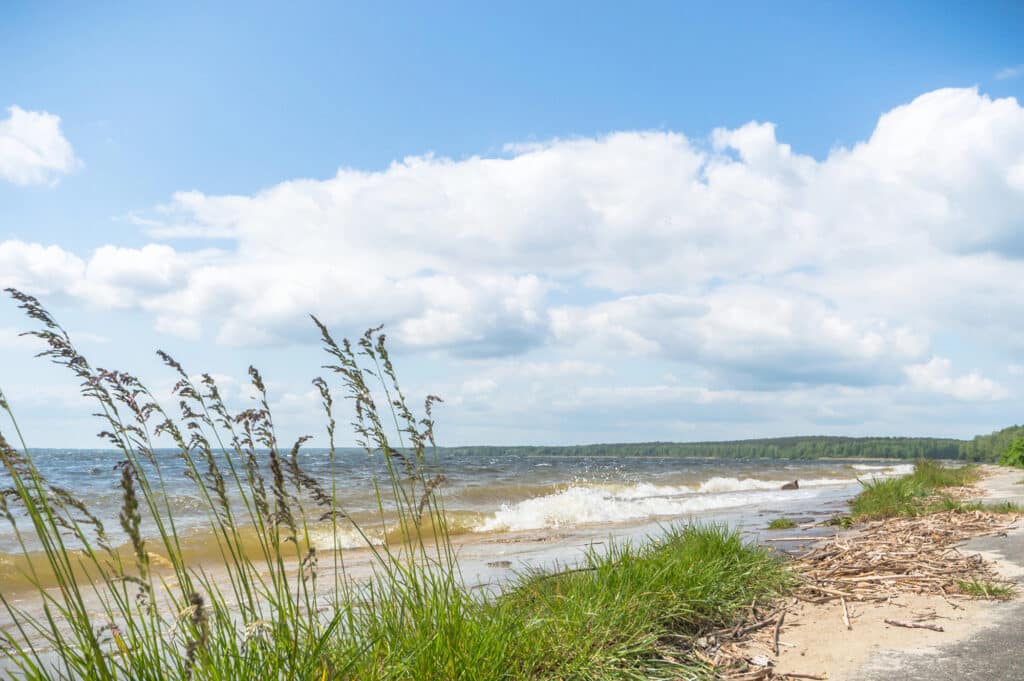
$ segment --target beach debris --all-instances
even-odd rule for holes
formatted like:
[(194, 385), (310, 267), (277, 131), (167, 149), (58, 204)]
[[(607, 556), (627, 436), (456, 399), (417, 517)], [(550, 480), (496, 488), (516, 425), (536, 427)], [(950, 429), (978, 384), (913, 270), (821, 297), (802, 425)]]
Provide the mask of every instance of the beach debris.
[[(971, 537), (1003, 535), (1020, 519), (1019, 515), (976, 510), (951, 510), (928, 515), (894, 518), (871, 522), (829, 538), (798, 538), (820, 542), (794, 557), (792, 564), (801, 581), (791, 602), (838, 603), (846, 630), (852, 630), (851, 602), (891, 602), (901, 594), (935, 595), (948, 601), (952, 597), (968, 597), (959, 584), (966, 582), (1007, 583), (981, 555), (964, 551), (956, 546)], [(777, 671), (771, 655), (751, 655), (752, 644), (778, 658), (782, 647), (788, 645), (779, 640), (785, 623), (786, 608), (784, 604), (766, 616), (751, 606), (748, 624), (713, 632), (697, 640), (691, 654), (714, 670), (717, 678), (739, 681), (794, 679), (827, 679), (826, 675)], [(912, 621), (889, 619), (883, 620), (891, 626), (944, 632), (943, 626), (925, 621), (935, 617), (934, 610), (930, 616), (918, 616)], [(978, 489), (964, 488), (958, 496), (977, 496)]]
[(779, 654), (779, 639), (780, 631), (785, 619), (785, 610), (780, 615), (775, 625), (773, 640), (773, 652), (777, 657)]
[(486, 565), (487, 567), (498, 568), (509, 568), (512, 566), (512, 562), (508, 560), (497, 560), (495, 561), (487, 562)]
[(799, 480), (794, 480), (791, 482), (786, 483), (780, 488), (783, 490), (794, 490), (799, 489)]
[(966, 512), (954, 510), (922, 516), (894, 518), (873, 522), (858, 530), (827, 540), (794, 559), (794, 566), (804, 581), (797, 594), (802, 599), (823, 602), (839, 599), (844, 606), (844, 624), (849, 617), (845, 601), (883, 601), (900, 593), (928, 594), (945, 597), (961, 593), (960, 582), (971, 579), (996, 583), (1005, 582), (980, 555), (965, 553), (953, 545), (969, 538), (1004, 534), (1017, 520), (1018, 516), (975, 510)]
[(772, 662), (770, 658), (766, 655), (760, 654), (749, 658), (747, 660), (749, 664), (760, 667), (766, 667), (771, 666)]
[(942, 632), (944, 631), (943, 627), (934, 624), (909, 622), (889, 619), (885, 619), (884, 622), (892, 626), (919, 629), (926, 629), (938, 632)]

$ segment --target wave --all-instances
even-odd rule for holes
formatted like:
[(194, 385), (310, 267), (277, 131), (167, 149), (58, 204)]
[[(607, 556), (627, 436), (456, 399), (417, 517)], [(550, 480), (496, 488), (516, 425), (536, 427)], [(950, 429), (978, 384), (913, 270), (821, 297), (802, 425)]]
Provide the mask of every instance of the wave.
[(683, 515), (703, 511), (721, 509), (768, 501), (776, 497), (773, 491), (699, 495), (690, 491), (685, 494), (661, 494), (650, 496), (609, 495), (607, 491), (597, 487), (573, 486), (560, 492), (504, 506), (485, 520), (475, 529), (480, 532), (531, 530), (601, 523), (615, 523), (652, 518)]
[(892, 464), (884, 465), (862, 464), (853, 464), (849, 467), (856, 471), (867, 473), (865, 477), (870, 478), (908, 475), (914, 471), (914, 464)]
[[(808, 498), (807, 489), (854, 484), (858, 478), (804, 478), (799, 480), (800, 490), (783, 492), (780, 487), (789, 480), (727, 477), (716, 476), (695, 485), (659, 485), (651, 483), (621, 484), (617, 485), (577, 483), (556, 491), (502, 506), (473, 529), (478, 532), (533, 530), (603, 523), (617, 523), (682, 515), (762, 504), (782, 499)], [(902, 474), (913, 466), (881, 466), (861, 478), (885, 477)]]

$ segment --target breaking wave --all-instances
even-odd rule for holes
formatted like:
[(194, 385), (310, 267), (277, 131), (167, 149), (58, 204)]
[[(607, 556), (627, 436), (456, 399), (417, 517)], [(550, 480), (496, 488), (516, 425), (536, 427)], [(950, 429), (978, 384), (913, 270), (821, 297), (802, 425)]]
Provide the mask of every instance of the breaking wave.
[[(800, 479), (800, 490), (783, 492), (780, 487), (787, 481), (752, 478), (714, 477), (693, 486), (641, 483), (616, 485), (576, 483), (558, 491), (504, 505), (474, 528), (478, 532), (532, 530), (602, 523), (616, 523), (685, 515), (709, 511), (758, 505), (784, 499), (809, 498), (815, 488), (854, 484), (857, 478), (830, 478)], [(872, 468), (870, 473), (859, 478), (886, 477), (910, 472), (912, 466), (897, 465)]]

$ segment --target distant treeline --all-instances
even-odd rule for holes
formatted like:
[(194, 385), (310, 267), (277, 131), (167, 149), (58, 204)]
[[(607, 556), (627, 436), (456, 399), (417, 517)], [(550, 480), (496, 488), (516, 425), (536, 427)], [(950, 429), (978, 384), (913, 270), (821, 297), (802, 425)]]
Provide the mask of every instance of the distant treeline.
[(895, 459), (938, 458), (954, 459), (961, 456), (963, 446), (973, 444), (961, 440), (945, 438), (801, 436), (797, 437), (711, 442), (677, 443), (654, 442), (648, 443), (579, 445), (573, 446), (522, 446), (508, 447), (480, 446), (443, 448), (444, 451), (459, 455), (579, 456), (662, 456), (702, 458), (747, 459), (884, 458)]
[(1024, 426), (1016, 425), (985, 435), (979, 435), (969, 441), (964, 442), (961, 446), (961, 458), (969, 461), (990, 462), (998, 461), (1004, 452), (1006, 452), (1015, 440), (1024, 438)]

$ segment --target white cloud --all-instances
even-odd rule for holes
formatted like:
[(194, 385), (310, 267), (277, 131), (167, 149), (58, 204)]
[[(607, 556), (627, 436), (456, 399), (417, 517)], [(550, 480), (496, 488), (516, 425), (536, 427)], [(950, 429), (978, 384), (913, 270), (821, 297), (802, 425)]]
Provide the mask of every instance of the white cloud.
[(1004, 351), (1024, 348), (1024, 333), (1013, 324), (1024, 312), (1024, 108), (1013, 98), (992, 99), (973, 89), (945, 89), (928, 93), (881, 115), (870, 138), (816, 160), (779, 141), (773, 124), (754, 122), (695, 141), (675, 132), (623, 132), (597, 137), (508, 146), (504, 157), (454, 160), (432, 156), (409, 157), (374, 173), (344, 168), (328, 180), (289, 180), (251, 195), (211, 196), (195, 191), (178, 193), (151, 215), (130, 217), (154, 235), (227, 240), (223, 250), (199, 250), (158, 243), (135, 249), (108, 246), (84, 257), (57, 248), (19, 242), (0, 243), (1, 279), (32, 291), (69, 296), (103, 306), (147, 310), (162, 331), (235, 345), (274, 344), (314, 338), (305, 315), (312, 312), (345, 334), (382, 321), (403, 347), (473, 358), (512, 356), (542, 347), (599, 364), (632, 358), (679, 363), (680, 389), (690, 380), (719, 389), (788, 389), (794, 386), (880, 386), (916, 379), (961, 395), (982, 393), (985, 379), (947, 376), (948, 383), (905, 366), (928, 367), (935, 334), (956, 334)]
[(1003, 80), (1012, 79), (1024, 74), (1024, 64), (1020, 64), (1013, 66), (1005, 67), (1001, 69), (994, 75), (997, 80)]
[(58, 246), (46, 246), (14, 240), (0, 242), (0, 282), (5, 287), (13, 287), (30, 291), (35, 294), (47, 296), (71, 292), (83, 280), (85, 272), (85, 264), (82, 259)]
[(31, 336), (22, 335), (22, 330), (5, 327), (0, 327), (0, 349), (5, 350), (23, 350), (39, 352), (45, 349), (45, 343), (39, 339)]
[(1008, 396), (1008, 391), (997, 383), (974, 372), (957, 377), (952, 375), (952, 362), (948, 359), (935, 356), (925, 363), (907, 366), (905, 370), (912, 386), (921, 390), (951, 396), (957, 399), (968, 401), (995, 400), (1002, 399)]
[(60, 125), (60, 117), (46, 112), (27, 111), (12, 105), (8, 110), (8, 117), (0, 120), (0, 178), (18, 185), (47, 184), (56, 183), (61, 175), (68, 174), (80, 165), (69, 142), (63, 135)]
[(631, 296), (587, 307), (561, 307), (552, 312), (554, 336), (564, 342), (641, 355), (654, 355), (719, 369), (730, 382), (758, 385), (816, 383), (869, 384), (896, 380), (905, 361), (923, 356), (928, 347), (927, 339), (904, 326), (894, 326), (882, 318), (848, 316), (814, 296), (799, 292), (747, 285), (718, 288), (702, 296), (669, 296), (662, 294)]

